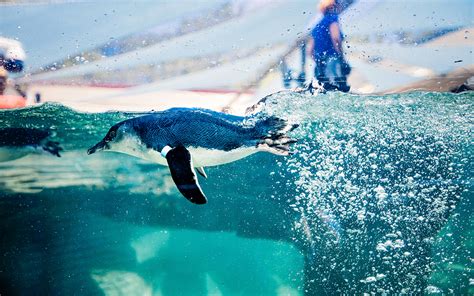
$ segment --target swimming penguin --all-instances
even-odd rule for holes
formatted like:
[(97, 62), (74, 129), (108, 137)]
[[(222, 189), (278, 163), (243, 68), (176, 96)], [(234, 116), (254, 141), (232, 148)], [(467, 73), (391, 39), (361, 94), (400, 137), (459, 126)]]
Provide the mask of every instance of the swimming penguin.
[(20, 158), (32, 153), (38, 153), (47, 152), (55, 156), (60, 157), (59, 152), (63, 150), (60, 146), (58, 142), (49, 140), (52, 135), (51, 131), (33, 128), (4, 128), (0, 130), (0, 162), (9, 161)]
[(151, 114), (130, 119), (120, 122), (111, 127), (105, 137), (99, 142), (88, 150), (88, 154), (92, 154), (99, 150), (119, 152), (131, 155), (163, 165), (169, 166), (172, 178), (181, 194), (195, 204), (205, 204), (207, 200), (199, 185), (194, 168), (204, 177), (207, 177), (203, 167), (215, 166), (235, 161), (260, 151), (264, 151), (279, 155), (289, 155), (289, 145), (296, 142), (285, 134), (298, 126), (290, 125), (284, 120), (273, 116), (260, 119), (253, 117), (241, 117), (203, 109), (174, 108), (166, 111)]

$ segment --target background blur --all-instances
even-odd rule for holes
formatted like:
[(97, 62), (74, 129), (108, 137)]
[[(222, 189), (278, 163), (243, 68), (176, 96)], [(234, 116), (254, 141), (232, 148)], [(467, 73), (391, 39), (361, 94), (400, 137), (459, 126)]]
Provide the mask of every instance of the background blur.
[[(85, 110), (123, 109), (130, 110), (166, 109), (172, 105), (199, 106), (215, 109), (233, 109), (234, 113), (242, 113), (245, 107), (267, 94), (283, 89), (282, 63), (288, 64), (295, 75), (301, 72), (301, 54), (298, 46), (321, 16), (315, 0), (276, 1), (267, 0), (161, 1), (0, 1), (0, 36), (16, 39), (22, 43), (27, 54), (26, 69), (15, 82), (25, 85), (31, 104), (36, 93), (41, 94), (42, 101), (56, 101)], [(352, 85), (352, 92), (365, 94), (396, 92), (416, 89), (450, 91), (466, 81), (473, 74), (473, 6), (471, 0), (433, 1), (348, 0), (341, 2), (347, 7), (341, 16), (342, 30), (345, 35), (345, 49), (347, 60), (354, 67), (348, 82)], [(312, 79), (313, 67), (312, 58), (308, 57), (305, 66), (307, 80)]]

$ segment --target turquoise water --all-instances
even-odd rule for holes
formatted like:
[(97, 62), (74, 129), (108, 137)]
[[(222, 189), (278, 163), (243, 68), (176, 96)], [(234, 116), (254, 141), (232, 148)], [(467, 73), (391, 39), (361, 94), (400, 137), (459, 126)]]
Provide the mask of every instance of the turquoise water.
[(61, 158), (33, 154), (13, 161), (0, 163), (0, 198), (1, 224), (0, 290), (3, 294), (104, 295), (305, 295), (381, 293), (438, 294), (445, 293), (466, 294), (473, 293), (472, 255), (473, 243), (471, 170), (472, 164), (473, 94), (414, 93), (379, 97), (332, 94), (314, 96), (285, 92), (272, 95), (260, 110), (301, 124), (291, 135), (299, 139), (292, 156), (282, 157), (260, 153), (233, 163), (207, 169), (208, 179), (199, 181), (210, 202), (204, 206), (192, 205), (177, 192), (166, 168), (121, 154), (105, 153), (88, 156), (85, 149), (99, 141), (112, 124), (138, 114), (118, 112), (94, 114), (79, 113), (59, 105), (46, 104), (21, 110), (1, 111), (0, 128), (17, 127), (49, 129), (65, 150)]

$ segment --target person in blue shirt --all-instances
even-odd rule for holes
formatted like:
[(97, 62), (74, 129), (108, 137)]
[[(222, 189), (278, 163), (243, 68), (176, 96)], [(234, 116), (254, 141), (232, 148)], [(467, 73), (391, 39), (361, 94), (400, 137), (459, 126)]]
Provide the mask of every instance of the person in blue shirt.
[(323, 16), (320, 22), (312, 30), (309, 48), (312, 54), (316, 64), (315, 69), (315, 76), (319, 83), (327, 90), (336, 90), (348, 92), (350, 88), (347, 84), (347, 76), (349, 75), (351, 68), (344, 58), (342, 46), (343, 36), (339, 23), (339, 15), (341, 7), (336, 0), (321, 0), (319, 8)]

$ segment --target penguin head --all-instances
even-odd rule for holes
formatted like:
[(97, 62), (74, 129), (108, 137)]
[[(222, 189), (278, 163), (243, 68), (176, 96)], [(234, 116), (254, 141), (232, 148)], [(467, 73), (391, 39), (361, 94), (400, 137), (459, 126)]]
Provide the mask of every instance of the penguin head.
[(124, 122), (120, 122), (110, 128), (105, 137), (99, 142), (90, 148), (89, 148), (87, 152), (89, 155), (94, 153), (98, 151), (105, 151), (109, 150), (114, 151), (118, 151), (121, 149), (117, 149), (121, 142), (123, 142), (127, 134), (129, 134), (129, 130), (128, 125)]

